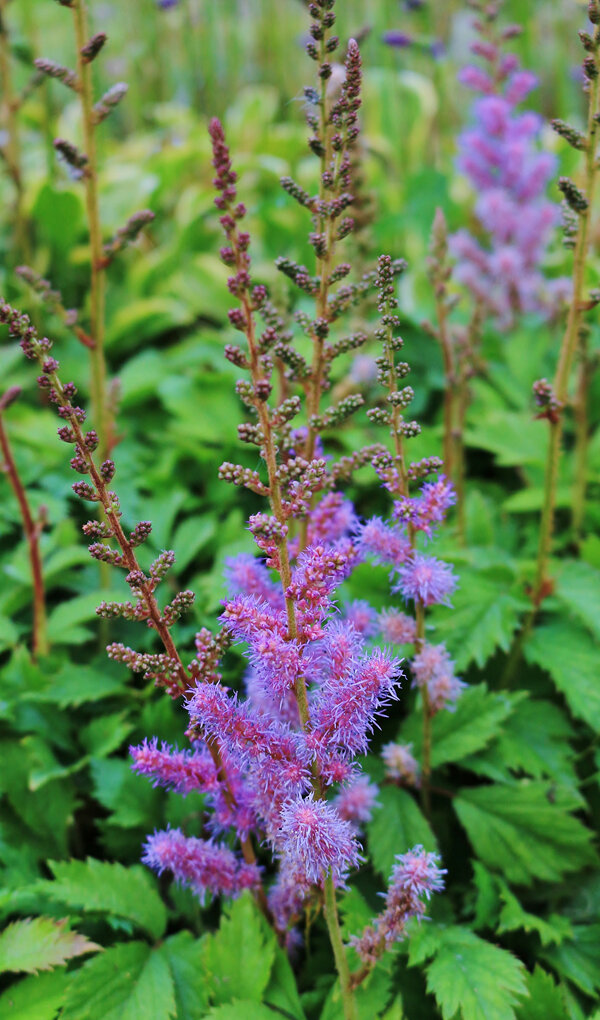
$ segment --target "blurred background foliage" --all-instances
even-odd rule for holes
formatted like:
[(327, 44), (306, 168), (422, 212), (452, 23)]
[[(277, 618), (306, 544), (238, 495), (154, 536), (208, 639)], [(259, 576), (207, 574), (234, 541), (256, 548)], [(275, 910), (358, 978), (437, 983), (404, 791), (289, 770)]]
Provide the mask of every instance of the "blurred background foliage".
[[(238, 442), (236, 427), (244, 411), (233, 390), (238, 372), (222, 355), (229, 339), (227, 273), (218, 256), (220, 237), (213, 197), (207, 122), (213, 114), (223, 118), (249, 216), (255, 273), (289, 315), (302, 301), (272, 264), (283, 253), (311, 266), (307, 216), (278, 185), (289, 174), (310, 190), (315, 185), (317, 162), (307, 154), (302, 92), (313, 70), (304, 52), (307, 13), (301, 0), (189, 0), (164, 9), (151, 0), (129, 3), (93, 0), (92, 24), (110, 37), (102, 60), (93, 65), (98, 96), (118, 79), (129, 83), (128, 97), (99, 129), (102, 225), (107, 238), (136, 210), (147, 206), (157, 217), (136, 246), (118, 257), (107, 272), (107, 357), (118, 403), (118, 489), (128, 527), (141, 518), (154, 522), (148, 553), (174, 548), (178, 585), (197, 592), (195, 611), (181, 624), (182, 645), (202, 625), (213, 626), (224, 593), (224, 557), (253, 547), (244, 520), (256, 507), (252, 496), (216, 479), (223, 459), (256, 466), (256, 454)], [(18, 384), (24, 392), (7, 417), (7, 430), (33, 507), (47, 522), (41, 539), (49, 603), (50, 669), (34, 664), (26, 651), (32, 589), (17, 503), (0, 476), (0, 619), (1, 693), (0, 916), (43, 913), (59, 917), (82, 906), (74, 895), (57, 901), (49, 892), (47, 860), (87, 856), (135, 864), (146, 832), (165, 823), (194, 825), (195, 796), (179, 799), (130, 774), (126, 746), (150, 734), (181, 742), (182, 710), (104, 657), (106, 639), (150, 646), (134, 626), (118, 620), (102, 630), (95, 619), (99, 572), (78, 532), (85, 512), (70, 492), (70, 473), (52, 409), (41, 406), (33, 372), (18, 348), (4, 339), (0, 349), (2, 388)], [(409, 261), (399, 292), (406, 354), (423, 431), (411, 450), (415, 457), (440, 454), (443, 369), (438, 346), (420, 326), (434, 311), (425, 263), (435, 208), (441, 205), (452, 229), (472, 222), (473, 196), (455, 168), (456, 134), (466, 123), (471, 96), (456, 80), (457, 69), (468, 60), (472, 14), (460, 0), (419, 4), (394, 0), (344, 0), (338, 4), (339, 36), (361, 38), (365, 83), (362, 129), (364, 185), (374, 208), (355, 257), (359, 274), (372, 266), (381, 251)], [(562, 327), (530, 318), (506, 336), (486, 324), (483, 373), (474, 381), (468, 415), (467, 546), (446, 535), (436, 549), (456, 563), (462, 580), (454, 614), (432, 614), (466, 678), (496, 684), (527, 606), (526, 585), (532, 575), (546, 451), (545, 423), (534, 419), (530, 397), (532, 380), (553, 374)], [(18, 115), (26, 236), (15, 241), (13, 181), (0, 172), (0, 291), (55, 340), (66, 378), (75, 378), (87, 403), (87, 353), (61, 321), (40, 305), (13, 272), (25, 260), (62, 292), (66, 307), (86, 307), (89, 258), (82, 189), (56, 160), (53, 137), (79, 138), (77, 97), (53, 80), (33, 89)], [(589, 501), (579, 562), (566, 567), (549, 606), (562, 622), (531, 646), (518, 683), (546, 701), (551, 738), (574, 739), (597, 807), (593, 742), (570, 729), (573, 723), (599, 727), (596, 569), (600, 569), (598, 486), (600, 479), (600, 383), (592, 382)], [(570, 0), (506, 0), (504, 17), (525, 26), (513, 48), (541, 80), (527, 105), (580, 126), (584, 112), (576, 29), (585, 26), (585, 4)], [(3, 5), (15, 91), (27, 86), (36, 55), (73, 65), (70, 19), (50, 0), (19, 0)], [(547, 952), (588, 1002), (600, 974), (590, 961), (576, 963), (558, 948)], [(347, 595), (369, 598), (378, 609), (389, 599), (386, 571), (364, 568), (355, 573)], [(136, 917), (101, 906), (91, 910), (90, 937), (106, 943), (108, 931), (135, 932)], [(169, 887), (170, 929), (203, 930), (198, 907), (188, 893)], [(386, 498), (366, 468), (351, 491), (361, 513), (386, 513)], [(381, 438), (362, 413), (331, 441), (341, 453)], [(561, 774), (573, 784), (572, 747), (564, 760), (522, 771), (540, 778)], [(543, 142), (560, 156), (561, 172), (572, 173), (577, 156), (546, 127)], [(570, 258), (556, 238), (547, 268), (549, 275), (569, 274)], [(538, 945), (522, 932), (504, 939), (531, 964)], [(391, 30), (407, 32), (417, 41), (408, 48), (388, 47), (381, 37)], [(572, 465), (564, 457), (558, 506), (568, 507)], [(580, 681), (572, 688), (565, 647), (578, 647)], [(572, 536), (559, 513), (557, 548), (572, 553)], [(242, 660), (234, 651), (226, 659), (227, 677), (236, 684)], [(351, 356), (336, 361), (339, 387), (346, 387)], [(106, 598), (126, 596), (125, 582), (116, 573)], [(368, 302), (354, 313), (357, 327), (374, 315)], [(589, 274), (598, 278), (598, 222)], [(411, 977), (404, 994), (419, 1001), (419, 978)], [(569, 1016), (585, 1015), (572, 991)], [(454, 859), (468, 852), (462, 835), (453, 849)], [(591, 348), (600, 346), (598, 320), (592, 324)], [(573, 893), (555, 886), (557, 902)], [(383, 730), (390, 740), (398, 724), (392, 721)], [(597, 903), (600, 892), (592, 882), (588, 896)], [(580, 903), (573, 916), (590, 920)], [(145, 876), (149, 898), (156, 880)]]

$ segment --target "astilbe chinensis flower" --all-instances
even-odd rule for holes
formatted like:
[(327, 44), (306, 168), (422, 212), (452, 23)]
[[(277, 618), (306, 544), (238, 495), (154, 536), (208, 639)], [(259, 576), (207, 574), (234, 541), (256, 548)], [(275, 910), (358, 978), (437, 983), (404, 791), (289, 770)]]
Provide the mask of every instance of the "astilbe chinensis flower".
[(519, 314), (530, 312), (552, 315), (566, 295), (564, 279), (546, 279), (542, 264), (554, 229), (560, 220), (560, 208), (546, 198), (547, 187), (556, 170), (555, 156), (540, 147), (541, 117), (530, 111), (518, 112), (517, 108), (537, 84), (535, 75), (521, 67), (515, 54), (504, 51), (505, 39), (513, 37), (515, 25), (505, 31), (495, 30), (496, 9), (489, 7), (477, 22), (481, 36), (473, 45), (473, 52), (483, 60), (485, 66), (467, 65), (459, 73), (459, 82), (481, 96), (472, 104), (471, 124), (458, 138), (458, 168), (468, 179), (476, 195), (475, 212), (479, 227), (477, 237), (464, 228), (449, 237), (450, 250), (457, 260), (455, 277), (502, 326), (510, 325)]
[(416, 787), (420, 784), (420, 767), (412, 752), (412, 744), (402, 744), (390, 742), (382, 747), (382, 757), (388, 778)]
[[(379, 718), (397, 697), (402, 677), (399, 660), (389, 648), (371, 647), (367, 641), (382, 623), (368, 606), (355, 604), (340, 612), (340, 587), (368, 552), (399, 571), (414, 559), (413, 532), (406, 522), (359, 524), (351, 503), (334, 487), (372, 457), (387, 457), (381, 445), (354, 453), (337, 464), (324, 455), (320, 432), (345, 420), (361, 404), (353, 393), (323, 411), (321, 402), (334, 358), (357, 345), (354, 336), (332, 339), (332, 326), (370, 289), (374, 273), (349, 283), (350, 263), (337, 261), (337, 246), (352, 232), (350, 154), (358, 134), (361, 70), (358, 44), (350, 40), (340, 90), (331, 94), (326, 87), (332, 72), (329, 56), (335, 49), (333, 0), (309, 3), (313, 20), (308, 53), (317, 63), (321, 89), (310, 91), (308, 119), (313, 132), (309, 145), (321, 162), (319, 195), (311, 196), (286, 179), (284, 189), (311, 212), (316, 275), (288, 259), (279, 260), (279, 269), (314, 301), (314, 316), (300, 311), (295, 319), (314, 346), (310, 365), (299, 353), (262, 285), (253, 282), (249, 235), (242, 227), (245, 214), (221, 123), (210, 123), (217, 206), (227, 242), (220, 254), (232, 271), (227, 286), (236, 304), (229, 312), (231, 326), (245, 337), (245, 348), (229, 344), (225, 356), (244, 373), (235, 388), (252, 419), (239, 426), (240, 439), (258, 449), (262, 463), (257, 470), (227, 463), (221, 467), (222, 478), (268, 500), (268, 510), (254, 512), (247, 523), (261, 557), (237, 556), (226, 565), (231, 594), (224, 604), (218, 632), (202, 629), (196, 636), (196, 656), (186, 666), (170, 632), (180, 614), (191, 607), (192, 592), (182, 591), (161, 609), (155, 592), (175, 561), (172, 552), (162, 551), (147, 571), (141, 568), (134, 549), (149, 536), (149, 522), (140, 522), (129, 535), (123, 530), (118, 497), (109, 487), (116, 470), (112, 459), (96, 464), (97, 435), (82, 430), (86, 412), (74, 403), (75, 385), (61, 383), (48, 339), (40, 339), (28, 319), (0, 303), (0, 318), (42, 368), (41, 383), (63, 419), (59, 438), (74, 445), (73, 469), (90, 479), (77, 482), (74, 490), (83, 498), (101, 505), (105, 517), (85, 525), (93, 556), (125, 570), (132, 601), (102, 604), (100, 614), (145, 622), (162, 641), (163, 651), (145, 653), (114, 642), (108, 654), (165, 686), (172, 697), (185, 697), (190, 748), (182, 750), (151, 740), (131, 749), (134, 769), (166, 789), (203, 794), (203, 828), (212, 838), (194, 838), (175, 828), (152, 834), (146, 841), (143, 860), (160, 873), (168, 870), (203, 899), (251, 889), (264, 913), (284, 935), (298, 921), (307, 902), (322, 904), (346, 1000), (351, 990), (337, 918), (336, 892), (362, 860), (357, 830), (368, 819), (378, 793), (355, 758), (366, 751)], [(224, 685), (220, 662), (232, 641), (246, 646), (246, 697)], [(267, 890), (255, 847), (269, 847), (280, 869)], [(404, 265), (388, 259), (378, 275), (389, 289)], [(390, 396), (389, 420), (395, 423), (410, 394)], [(302, 430), (291, 426), (303, 407), (295, 386), (306, 393), (306, 424)], [(429, 496), (431, 525), (438, 522), (444, 498)], [(404, 435), (415, 435), (416, 423), (405, 422)], [(401, 470), (400, 462), (388, 458), (392, 471)]]
[(422, 846), (418, 846), (408, 853), (396, 856), (398, 863), (394, 865), (385, 899), (385, 909), (375, 919), (373, 924), (366, 927), (362, 934), (351, 938), (350, 943), (367, 966), (372, 966), (385, 948), (404, 939), (406, 935), (406, 924), (412, 918), (422, 918), (425, 913), (424, 899), (428, 900), (432, 893), (441, 891), (444, 887), (445, 870), (439, 867), (437, 854), (426, 852)]

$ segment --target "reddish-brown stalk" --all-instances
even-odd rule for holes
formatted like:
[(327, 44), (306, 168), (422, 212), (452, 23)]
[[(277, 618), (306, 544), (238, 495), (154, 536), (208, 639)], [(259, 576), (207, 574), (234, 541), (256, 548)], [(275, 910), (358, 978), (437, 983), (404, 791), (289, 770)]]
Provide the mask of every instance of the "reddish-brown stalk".
[(20, 391), (18, 387), (12, 387), (0, 399), (0, 448), (4, 462), (4, 469), (19, 505), (24, 532), (28, 547), (33, 587), (33, 611), (32, 656), (46, 655), (48, 651), (45, 593), (39, 541), (41, 525), (34, 520), (29, 504), (25, 488), (18, 473), (5, 427), (3, 417), (5, 410), (18, 396)]

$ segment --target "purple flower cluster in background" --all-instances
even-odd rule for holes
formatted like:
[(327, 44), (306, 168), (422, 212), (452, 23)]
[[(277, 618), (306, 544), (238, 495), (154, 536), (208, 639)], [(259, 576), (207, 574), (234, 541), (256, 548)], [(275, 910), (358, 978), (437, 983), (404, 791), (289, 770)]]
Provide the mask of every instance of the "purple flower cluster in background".
[(482, 96), (473, 103), (471, 114), (472, 124), (458, 138), (458, 167), (466, 175), (477, 195), (475, 213), (479, 226), (476, 236), (463, 228), (450, 237), (450, 250), (458, 261), (455, 276), (496, 319), (503, 326), (510, 325), (518, 314), (529, 312), (551, 315), (566, 295), (567, 284), (563, 279), (548, 280), (541, 269), (553, 229), (560, 219), (560, 207), (545, 197), (548, 183), (556, 172), (556, 158), (540, 148), (541, 117), (532, 111), (518, 112), (517, 108), (537, 84), (535, 75), (521, 67), (515, 54), (502, 52), (502, 39), (516, 34), (516, 28), (510, 25), (496, 42), (481, 37), (471, 48), (485, 63), (485, 67), (467, 65), (459, 74), (459, 82)]

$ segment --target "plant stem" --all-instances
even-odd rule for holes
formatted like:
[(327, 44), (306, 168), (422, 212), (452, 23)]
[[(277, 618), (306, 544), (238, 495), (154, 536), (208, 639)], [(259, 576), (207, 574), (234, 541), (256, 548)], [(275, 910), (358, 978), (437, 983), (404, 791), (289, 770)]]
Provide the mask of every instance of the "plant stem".
[[(561, 407), (567, 403), (568, 387), (574, 355), (579, 341), (580, 322), (583, 309), (582, 302), (590, 223), (597, 174), (596, 149), (598, 100), (600, 91), (598, 78), (593, 78), (589, 83), (588, 128), (587, 133), (584, 189), (588, 206), (580, 213), (574, 256), (573, 273), (573, 292), (554, 382), (554, 393)], [(544, 491), (545, 500), (540, 528), (535, 584), (532, 596), (533, 605), (536, 609), (547, 592), (548, 582), (548, 565), (552, 542), (561, 443), (563, 431), (563, 416), (559, 407), (559, 412), (549, 420), (550, 433), (547, 458)], [(587, 419), (587, 411), (582, 407), (580, 414)], [(600, 42), (600, 31), (596, 30), (595, 37)], [(584, 428), (587, 434), (587, 420)]]
[(14, 232), (13, 257), (15, 262), (28, 257), (27, 225), (23, 213), (23, 185), (21, 169), (21, 154), (18, 118), (19, 100), (13, 89), (11, 70), (11, 57), (8, 32), (5, 17), (8, 0), (0, 0), (0, 88), (2, 99), (0, 121), (6, 132), (7, 139), (3, 149), (3, 155), (9, 175), (13, 182), (15, 191), (13, 211), (14, 223)]
[(91, 392), (92, 410), (98, 433), (100, 455), (103, 460), (108, 456), (113, 445), (112, 425), (106, 390), (106, 366), (104, 349), (105, 311), (105, 281), (104, 258), (98, 200), (98, 173), (91, 64), (83, 57), (82, 50), (88, 40), (87, 14), (85, 0), (73, 0), (72, 8), (73, 12), (77, 53), (78, 90), (80, 98), (85, 151), (88, 160), (84, 177), (87, 216), (90, 242), (91, 275), (90, 314), (90, 333), (95, 345), (90, 349), (91, 371)]
[(580, 332), (580, 361), (578, 369), (576, 394), (574, 404), (575, 432), (575, 442), (574, 459), (575, 463), (574, 482), (572, 496), (572, 518), (574, 537), (577, 544), (580, 540), (584, 518), (587, 481), (587, 458), (589, 439), (588, 414), (589, 395), (593, 365), (588, 353), (588, 340), (586, 332), (583, 328)]
[[(423, 707), (423, 742), (422, 765), (421, 796), (424, 813), (428, 819), (431, 814), (430, 782), (431, 770), (432, 736), (432, 715), (426, 686), (422, 687), (421, 692)], [(425, 639), (425, 607), (421, 601), (415, 601), (416, 627), (415, 651), (418, 655), (423, 649)]]
[(345, 1020), (357, 1020), (356, 1004), (352, 988), (350, 972), (342, 938), (337, 908), (334, 883), (330, 871), (324, 883), (324, 912), (340, 982), (344, 1015)]
[(34, 659), (39, 655), (45, 656), (48, 652), (47, 625), (44, 584), (39, 543), (39, 525), (34, 521), (24, 487), (19, 476), (3, 421), (3, 409), (8, 403), (7, 398), (11, 391), (0, 401), (0, 445), (8, 478), (19, 505), (26, 539), (28, 546), (33, 588), (33, 614), (32, 655)]

